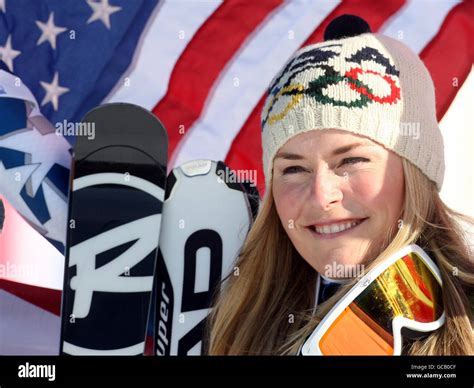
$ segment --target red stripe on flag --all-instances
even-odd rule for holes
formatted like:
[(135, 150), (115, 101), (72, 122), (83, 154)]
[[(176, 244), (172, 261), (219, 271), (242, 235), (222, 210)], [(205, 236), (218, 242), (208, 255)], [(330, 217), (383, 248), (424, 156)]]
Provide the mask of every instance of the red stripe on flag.
[[(260, 114), (263, 107), (265, 94), (250, 115), (234, 141), (226, 159), (226, 164), (231, 168), (235, 170), (257, 170), (257, 187), (262, 197), (264, 195), (265, 187), (262, 160)], [(406, 2), (402, 0), (396, 0), (380, 2), (374, 2), (370, 0), (361, 0), (357, 1), (345, 1), (335, 8), (315, 30), (302, 46), (322, 41), (325, 28), (335, 17), (345, 14), (355, 14), (366, 20), (374, 32), (378, 30), (386, 21), (387, 19), (399, 10)]]
[(34, 286), (11, 281), (4, 279), (0, 279), (0, 288), (36, 306), (52, 313), (58, 316), (60, 315), (61, 301), (61, 291), (59, 290), (52, 289)]
[(251, 33), (259, 26), (269, 13), (281, 4), (282, 0), (274, 0), (262, 2), (238, 1), (224, 2), (200, 28), (186, 48), (176, 64), (171, 76), (167, 93), (159, 103), (154, 107), (153, 112), (162, 122), (167, 129), (169, 140), (169, 154), (170, 158), (183, 136), (182, 131), (186, 132), (200, 116), (205, 102), (213, 85), (223, 70)]
[[(474, 45), (471, 43), (474, 35), (474, 1), (465, 1), (454, 7), (446, 17), (438, 33), (422, 51), (420, 56), (428, 69), (433, 79), (435, 86), (437, 109), (437, 119), (441, 120), (471, 70), (474, 60)], [(457, 80), (457, 86), (453, 85), (455, 77)]]

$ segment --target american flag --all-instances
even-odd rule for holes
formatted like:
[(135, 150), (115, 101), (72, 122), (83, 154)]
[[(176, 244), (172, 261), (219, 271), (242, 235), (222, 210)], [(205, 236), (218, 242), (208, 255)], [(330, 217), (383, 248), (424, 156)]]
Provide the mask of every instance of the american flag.
[[(0, 53), (5, 66), (13, 75), (5, 72), (0, 80), (1, 113), (20, 108), (1, 85), (21, 79), (19, 87), (30, 106), (16, 122), (0, 117), (0, 194), (5, 202), (6, 218), (0, 241), (0, 354), (57, 354), (59, 338), (59, 314), (64, 260), (62, 256), (66, 226), (68, 171), (73, 136), (59, 137), (51, 134), (58, 122), (79, 122), (87, 111), (105, 102), (127, 102), (143, 106), (156, 114), (169, 131), (169, 169), (193, 159), (223, 160), (233, 169), (257, 172), (257, 186), (263, 196), (263, 185), (260, 115), (267, 87), (273, 77), (295, 51), (302, 46), (322, 41), (324, 29), (332, 19), (343, 14), (355, 14), (365, 19), (374, 31), (399, 39), (418, 53), (430, 72), (435, 84), (438, 116), (446, 147), (447, 170), (442, 196), (453, 208), (473, 215), (474, 174), (458, 167), (472, 165), (471, 147), (474, 143), (472, 108), (474, 47), (474, 2), (453, 0), (349, 0), (345, 1), (319, 0), (239, 0), (215, 1), (174, 0), (0, 0)], [(19, 170), (24, 178), (11, 181)]]

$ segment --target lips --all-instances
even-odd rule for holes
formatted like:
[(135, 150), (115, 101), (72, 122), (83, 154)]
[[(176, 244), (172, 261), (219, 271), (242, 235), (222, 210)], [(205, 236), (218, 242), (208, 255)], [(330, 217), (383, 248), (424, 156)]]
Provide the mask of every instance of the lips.
[(323, 225), (314, 226), (308, 226), (308, 228), (312, 233), (312, 234), (321, 238), (334, 238), (351, 232), (364, 222), (367, 218), (362, 219), (358, 219), (346, 220), (340, 222), (336, 222)]

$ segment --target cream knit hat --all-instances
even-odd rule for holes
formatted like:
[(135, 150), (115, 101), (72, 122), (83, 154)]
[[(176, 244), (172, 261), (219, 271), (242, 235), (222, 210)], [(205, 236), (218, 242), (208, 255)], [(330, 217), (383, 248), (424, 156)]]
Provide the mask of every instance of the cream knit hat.
[(410, 161), (441, 189), (445, 169), (443, 140), (436, 118), (434, 85), (428, 71), (418, 56), (406, 46), (397, 40), (378, 34), (371, 33), (365, 21), (353, 15), (344, 15), (332, 21), (326, 30), (324, 42), (304, 47), (295, 54), (271, 82), (261, 117), (262, 127), (263, 164), (267, 188), (271, 181), (274, 155), (291, 138), (301, 133), (326, 128), (335, 128), (366, 136)]

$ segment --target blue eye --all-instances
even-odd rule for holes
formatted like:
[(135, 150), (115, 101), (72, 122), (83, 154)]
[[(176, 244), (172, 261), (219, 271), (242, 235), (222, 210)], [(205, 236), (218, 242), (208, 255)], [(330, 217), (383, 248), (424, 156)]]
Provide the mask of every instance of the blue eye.
[(355, 164), (361, 162), (368, 162), (369, 160), (369, 159), (361, 157), (351, 157), (343, 159), (341, 165), (347, 164)]
[(283, 171), (283, 175), (290, 174), (292, 174), (304, 171), (304, 169), (300, 166), (292, 166), (285, 168)]

